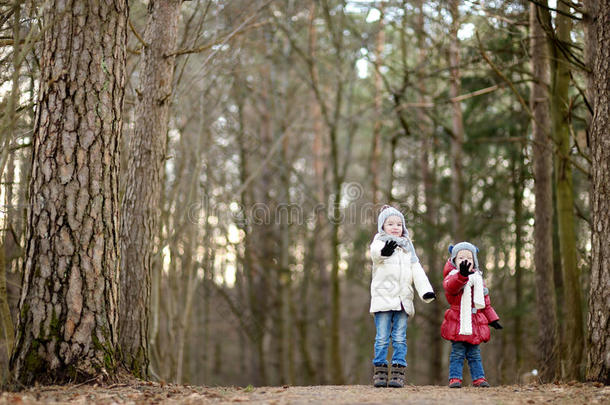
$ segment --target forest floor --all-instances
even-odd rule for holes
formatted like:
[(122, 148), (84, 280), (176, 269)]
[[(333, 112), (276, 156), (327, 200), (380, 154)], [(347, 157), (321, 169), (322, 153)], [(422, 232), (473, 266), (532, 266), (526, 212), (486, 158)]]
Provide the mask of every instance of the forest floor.
[(467, 405), (478, 404), (564, 404), (577, 405), (610, 404), (610, 386), (577, 383), (558, 385), (553, 384), (541, 385), (517, 385), (482, 388), (465, 387), (460, 389), (451, 389), (441, 386), (416, 386), (408, 385), (402, 389), (376, 388), (361, 385), (329, 386), (237, 387), (205, 387), (137, 381), (123, 384), (103, 385), (96, 384), (56, 386), (39, 386), (19, 392), (2, 392), (0, 396), (0, 404), (174, 404), (211, 404), (234, 403), (279, 404), (419, 404)]

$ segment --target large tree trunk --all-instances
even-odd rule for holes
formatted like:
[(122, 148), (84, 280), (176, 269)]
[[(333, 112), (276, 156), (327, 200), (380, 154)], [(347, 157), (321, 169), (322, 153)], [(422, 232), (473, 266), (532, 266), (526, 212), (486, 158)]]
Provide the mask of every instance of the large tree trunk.
[(166, 152), (166, 139), (171, 101), (173, 72), (175, 57), (167, 56), (175, 49), (180, 5), (180, 0), (155, 0), (148, 3), (149, 16), (144, 37), (146, 44), (143, 50), (141, 79), (136, 114), (135, 131), (129, 145), (129, 160), (125, 191), (122, 202), (121, 245), (121, 286), (119, 328), (120, 344), (124, 363), (135, 375), (144, 378), (148, 377), (148, 313), (150, 305), (151, 271), (152, 255), (154, 251), (153, 237), (157, 229), (156, 223), (159, 216), (159, 205), (162, 170)]
[[(452, 102), (453, 115), (452, 122), (452, 127), (453, 135), (451, 139), (452, 175), (451, 188), (452, 220), (451, 232), (453, 240), (456, 242), (463, 240), (466, 236), (464, 233), (462, 219), (464, 191), (462, 165), (462, 152), (464, 140), (464, 132), (461, 104), (460, 100)], [(452, 19), (452, 23), (450, 31), (450, 47), (449, 51), (450, 71), (451, 80), (450, 83), (450, 94), (451, 98), (455, 98), (459, 96), (461, 90), (460, 77), (460, 54), (458, 33), (460, 26), (460, 19), (458, 6), (460, 2), (457, 0), (451, 0), (450, 7), (450, 12)]]
[(559, 341), (554, 288), (553, 240), (552, 155), (552, 144), (549, 133), (550, 123), (548, 94), (549, 66), (546, 41), (540, 19), (537, 5), (530, 3), (530, 43), (532, 63), (532, 72), (534, 79), (531, 92), (530, 105), (533, 115), (532, 127), (533, 137), (533, 162), (534, 166), (535, 194), (534, 260), (535, 264), (536, 308), (539, 329), (537, 343), (538, 363), (540, 379), (544, 382), (552, 382), (559, 374)]
[(38, 107), (33, 140), (33, 160), (29, 196), (26, 257), (15, 348), (11, 360), (12, 375), (21, 384), (75, 381), (114, 374), (116, 370), (119, 232), (118, 192), (119, 138), (121, 132), (125, 69), (126, 30), (128, 11), (127, 1), (122, 0), (110, 1), (69, 2), (52, 1), (44, 10), (45, 25)]
[[(556, 152), (554, 158), (554, 166), (555, 184), (557, 195), (557, 209), (560, 252), (564, 286), (565, 308), (565, 332), (566, 346), (570, 348), (566, 352), (565, 378), (579, 380), (583, 363), (584, 342), (583, 317), (581, 295), (580, 272), (577, 264), (572, 167), (570, 161), (570, 142), (569, 101), (570, 66), (561, 47), (570, 46), (571, 19), (563, 14), (557, 13), (556, 20), (556, 38), (549, 38), (551, 46), (552, 58), (551, 70), (552, 74), (551, 89), (551, 122)], [(565, 13), (569, 13), (569, 7), (563, 2), (558, 2), (557, 8)]]
[(610, 41), (610, 0), (599, 0), (597, 14), (593, 24), (596, 38), (595, 48), (596, 54), (592, 61), (593, 81), (594, 113), (590, 132), (592, 167), (592, 187), (591, 198), (592, 220), (592, 261), (588, 324), (588, 347), (586, 376), (587, 380), (596, 380), (610, 385), (610, 335), (609, 331), (610, 297), (610, 138), (610, 52), (608, 45)]

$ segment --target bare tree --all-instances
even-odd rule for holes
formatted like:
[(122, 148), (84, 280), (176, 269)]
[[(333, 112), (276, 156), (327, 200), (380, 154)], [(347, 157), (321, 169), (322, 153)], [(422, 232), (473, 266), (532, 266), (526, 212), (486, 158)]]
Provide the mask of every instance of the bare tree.
[(149, 355), (148, 344), (148, 313), (150, 305), (151, 272), (152, 258), (155, 249), (154, 241), (157, 229), (162, 171), (166, 153), (166, 141), (169, 119), (169, 110), (172, 100), (172, 88), (175, 57), (171, 55), (176, 43), (181, 0), (153, 0), (148, 3), (148, 20), (145, 33), (141, 63), (140, 86), (136, 111), (135, 131), (131, 139), (129, 149), (129, 159), (125, 190), (122, 201), (121, 244), (121, 286), (119, 328), (121, 351), (126, 366), (137, 376), (144, 378), (148, 376)]
[[(438, 233), (438, 197), (435, 192), (437, 180), (434, 164), (435, 159), (433, 146), (434, 138), (433, 127), (423, 108), (416, 109), (416, 115), (421, 135), (421, 170), (424, 189), (424, 200), (426, 208), (425, 223), (427, 230), (425, 237), (425, 249), (427, 260), (428, 276), (433, 286), (437, 288), (442, 285), (441, 272), (442, 263), (437, 253)], [(442, 316), (441, 292), (437, 291), (438, 297), (431, 304), (429, 321), (426, 328), (430, 336), (430, 348), (428, 378), (430, 383), (439, 383), (443, 380), (442, 373), (442, 340), (439, 333)], [(425, 37), (424, 0), (419, 0), (417, 4), (418, 11), (416, 27), (418, 54), (418, 68), (424, 72), (427, 51)], [(427, 91), (425, 79), (421, 78), (418, 82), (419, 101), (422, 105), (428, 101), (426, 95)]]
[[(316, 305), (316, 315), (322, 320), (329, 306), (329, 293), (328, 272), (326, 267), (327, 257), (327, 250), (324, 242), (318, 236), (327, 232), (328, 222), (322, 210), (317, 210), (315, 218), (315, 228), (311, 234), (309, 243), (311, 254), (307, 256), (311, 259), (311, 265), (306, 267), (316, 269), (317, 279), (315, 285), (317, 294), (314, 298)], [(315, 90), (311, 89), (309, 106), (312, 124), (313, 138), (312, 147), (315, 190), (315, 198), (318, 204), (324, 204), (327, 193), (325, 180), (328, 169), (328, 150), (323, 127), (324, 123), (320, 104), (316, 100)], [(319, 321), (318, 326), (321, 337), (317, 339), (315, 345), (317, 357), (314, 365), (310, 358), (308, 347), (309, 326), (307, 321), (308, 313), (308, 306), (301, 306), (301, 318), (298, 325), (301, 339), (301, 352), (303, 356), (308, 377), (312, 379), (317, 370), (317, 382), (322, 385), (328, 382), (327, 364), (328, 338), (328, 323)], [(316, 8), (316, 2), (311, 2), (308, 25), (308, 41), (309, 55), (312, 61), (316, 59), (318, 51), (318, 37), (315, 22), (317, 17)], [(306, 300), (309, 284), (309, 276), (303, 280), (301, 297)], [(319, 82), (318, 71), (312, 64), (310, 74), (314, 83)]]
[(26, 258), (15, 344), (11, 359), (11, 370), (16, 381), (27, 385), (36, 382), (64, 382), (113, 375), (117, 369), (116, 359), (118, 302), (119, 207), (118, 202), (118, 150), (122, 121), (121, 113), (124, 93), (126, 35), (128, 8), (126, 1), (117, 0), (110, 2), (93, 1), (82, 3), (51, 1), (44, 10), (44, 22), (47, 26), (44, 36), (38, 106), (33, 143), (33, 160), (29, 198)]
[(452, 98), (452, 112), (453, 110), (452, 120), (451, 154), (453, 177), (451, 184), (451, 201), (453, 212), (451, 229), (454, 240), (463, 240), (466, 235), (464, 234), (462, 218), (464, 193), (462, 159), (462, 154), (464, 139), (464, 132), (461, 102), (456, 99), (460, 94), (461, 89), (460, 76), (460, 54), (458, 33), (461, 26), (458, 0), (450, 0), (449, 10), (451, 15), (450, 41), (449, 58), (451, 79), (450, 84), (450, 94)]
[(549, 80), (549, 67), (547, 46), (537, 6), (533, 2), (530, 6), (530, 42), (533, 78), (530, 106), (533, 116), (532, 123), (533, 141), (533, 158), (535, 186), (535, 217), (534, 238), (535, 250), (534, 255), (536, 280), (537, 314), (539, 322), (539, 333), (537, 342), (540, 377), (542, 381), (549, 382), (559, 376), (559, 342), (553, 274), (552, 216), (553, 212), (552, 189), (552, 144), (549, 131), (550, 125), (548, 92)]
[[(515, 232), (515, 239), (514, 243), (515, 249), (515, 308), (522, 308), (524, 304), (523, 295), (523, 271), (522, 260), (524, 248), (524, 234), (523, 229), (525, 220), (524, 219), (523, 196), (526, 172), (525, 174), (523, 143), (516, 143), (512, 155), (511, 163), (512, 179), (513, 205)], [(521, 373), (523, 364), (523, 355), (524, 347), (522, 322), (523, 314), (517, 313), (514, 317), (513, 341), (515, 352), (515, 360), (517, 372)]]
[[(11, 207), (12, 187), (12, 182), (14, 178), (14, 158), (9, 155), (10, 145), (15, 134), (16, 124), (16, 109), (20, 92), (19, 80), (20, 70), (20, 33), (21, 2), (15, 1), (10, 11), (13, 15), (12, 33), (14, 41), (12, 62), (11, 90), (6, 103), (6, 111), (3, 115), (2, 126), (2, 131), (4, 138), (2, 142), (2, 151), (0, 155), (0, 179), (2, 179), (5, 170), (5, 166), (8, 162), (8, 169), (6, 175), (7, 191), (6, 196), (7, 206)], [(14, 333), (14, 326), (9, 307), (6, 283), (7, 264), (6, 259), (6, 241), (13, 236), (8, 231), (2, 231), (2, 240), (0, 244), (0, 327), (2, 331), (2, 339), (4, 348), (2, 350), (2, 363), (3, 367), (1, 371), (3, 375), (7, 374), (8, 368), (8, 356), (13, 345)], [(7, 219), (10, 225), (10, 213)]]
[(572, 22), (569, 16), (569, 6), (564, 2), (558, 2), (554, 29), (552, 28), (549, 10), (541, 7), (542, 23), (546, 31), (550, 50), (551, 70), (550, 104), (552, 136), (555, 149), (554, 160), (554, 176), (559, 242), (565, 301), (565, 339), (566, 355), (565, 378), (576, 379), (580, 378), (583, 363), (584, 343), (584, 330), (580, 273), (577, 262), (576, 234), (574, 208), (574, 189), (572, 167), (570, 156), (571, 145), (570, 128), (569, 92), (571, 65), (567, 56), (572, 46), (570, 37)]
[[(331, 260), (329, 284), (330, 290), (329, 350), (331, 379), (336, 384), (343, 384), (345, 379), (341, 354), (341, 336), (340, 332), (341, 314), (341, 290), (339, 272), (340, 253), (339, 222), (341, 217), (340, 206), (350, 152), (351, 142), (347, 141), (345, 150), (342, 150), (340, 140), (345, 122), (343, 114), (346, 102), (349, 96), (348, 85), (350, 78), (354, 75), (352, 57), (346, 48), (343, 32), (347, 29), (348, 19), (343, 9), (335, 12), (333, 2), (324, 1), (320, 3), (320, 19), (323, 24), (323, 30), (329, 34), (328, 40), (333, 54), (333, 74), (323, 78), (319, 74), (319, 61), (314, 58), (315, 48), (310, 47), (317, 44), (318, 36), (313, 40), (310, 36), (309, 49), (302, 49), (294, 33), (285, 23), (280, 25), (291, 45), (302, 59), (308, 74), (307, 79), (318, 104), (329, 148), (328, 165), (330, 181), (329, 216), (334, 220), (330, 220), (330, 244)], [(354, 132), (348, 130), (349, 141)], [(315, 27), (311, 27), (309, 34), (315, 32)], [(311, 7), (311, 13), (315, 13), (317, 8)], [(317, 17), (311, 16), (312, 20)], [(328, 97), (329, 92), (332, 96)]]
[(369, 161), (371, 180), (371, 193), (373, 206), (379, 204), (380, 178), (379, 165), (381, 158), (381, 139), (384, 115), (382, 110), (384, 94), (382, 84), (382, 75), (379, 68), (383, 65), (383, 54), (385, 42), (384, 5), (380, 2), (379, 7), (380, 14), (378, 26), (378, 30), (375, 41), (375, 64), (376, 64), (374, 80), (375, 92), (374, 100), (375, 110), (375, 121), (373, 126), (372, 145)]

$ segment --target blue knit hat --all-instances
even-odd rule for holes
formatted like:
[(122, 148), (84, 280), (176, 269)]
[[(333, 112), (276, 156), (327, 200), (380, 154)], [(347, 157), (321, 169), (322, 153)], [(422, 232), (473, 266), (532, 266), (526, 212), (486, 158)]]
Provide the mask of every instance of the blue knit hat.
[(474, 262), (474, 268), (480, 270), (478, 261), (477, 254), (479, 250), (476, 246), (468, 242), (464, 241), (456, 244), (457, 245), (449, 245), (449, 252), (451, 255), (451, 261), (455, 266), (455, 259), (460, 250), (467, 250), (471, 252), (473, 256)]
[(408, 237), (408, 232), (406, 226), (405, 220), (403, 214), (395, 208), (388, 205), (384, 205), (381, 209), (379, 214), (377, 224), (378, 222), (378, 232), (381, 233), (383, 232), (383, 226), (387, 218), (391, 216), (396, 216), (400, 218), (402, 222), (402, 226), (403, 230), (402, 235), (404, 237)]

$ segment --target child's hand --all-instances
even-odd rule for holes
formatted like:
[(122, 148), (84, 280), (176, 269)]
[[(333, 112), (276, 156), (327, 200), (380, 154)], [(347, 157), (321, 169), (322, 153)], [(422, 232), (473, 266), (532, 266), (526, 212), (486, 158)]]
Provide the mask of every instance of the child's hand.
[(398, 245), (397, 242), (393, 241), (386, 241), (385, 246), (382, 248), (381, 253), (382, 256), (387, 256), (387, 257), (391, 256)]
[(465, 276), (463, 277), (467, 277), (473, 272), (470, 272), (471, 263), (469, 261), (465, 260), (459, 264), (459, 271), (460, 275)]
[(489, 327), (490, 326), (496, 329), (503, 329), (502, 325), (500, 324), (498, 320), (496, 320), (494, 321), (489, 323)]
[(435, 299), (436, 297), (435, 293), (433, 292), (428, 292), (423, 295), (423, 299)]

